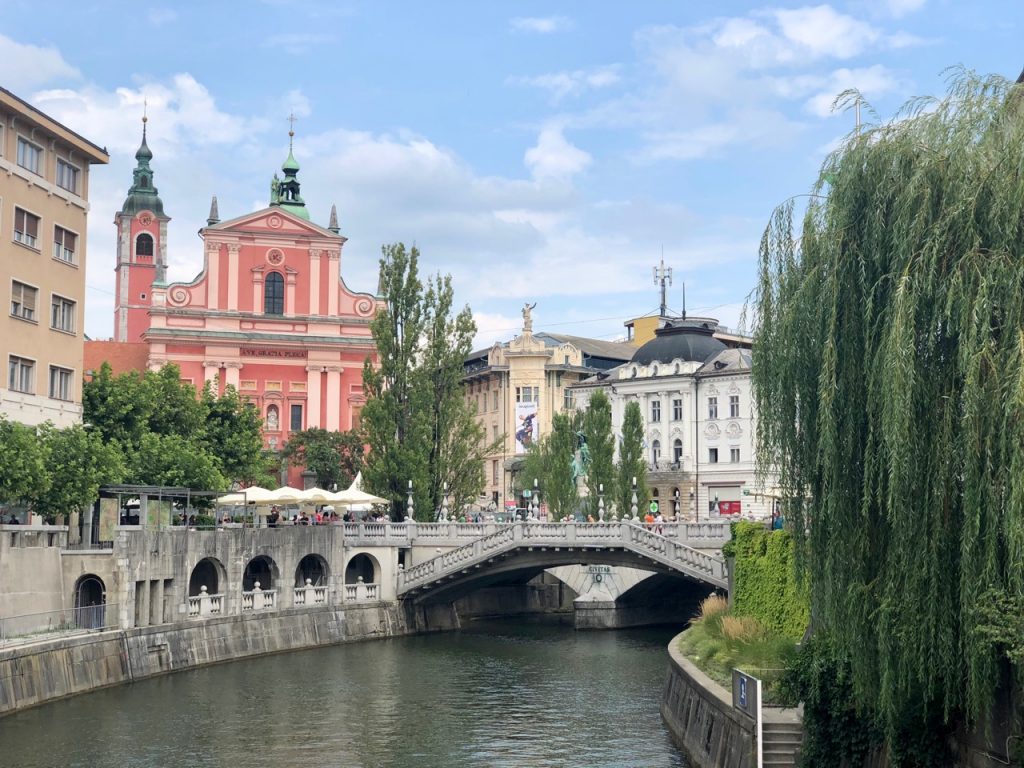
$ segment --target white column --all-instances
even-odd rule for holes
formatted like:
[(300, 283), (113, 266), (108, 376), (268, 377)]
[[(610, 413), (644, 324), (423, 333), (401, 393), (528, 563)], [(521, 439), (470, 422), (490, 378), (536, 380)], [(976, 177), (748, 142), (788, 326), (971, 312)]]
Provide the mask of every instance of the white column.
[(310, 303), (309, 314), (316, 315), (320, 314), (320, 273), (321, 257), (322, 251), (319, 249), (310, 249)]
[(340, 423), (341, 401), (341, 374), (344, 369), (339, 366), (327, 367), (326, 414), (324, 428), (337, 431), (343, 429)]
[(228, 245), (228, 282), (227, 309), (233, 311), (237, 311), (238, 307), (239, 271), (239, 264), (238, 262), (240, 247), (237, 243), (232, 243)]
[(339, 283), (340, 251), (328, 251), (328, 268), (327, 272), (328, 294), (328, 313), (331, 317), (338, 315)]
[(307, 406), (308, 410), (306, 422), (307, 428), (320, 427), (321, 397), (321, 378), (323, 367), (311, 365), (307, 367)]
[(208, 288), (207, 303), (207, 307), (211, 309), (220, 309), (219, 298), (220, 260), (220, 246), (217, 244), (209, 244), (207, 251), (207, 284)]

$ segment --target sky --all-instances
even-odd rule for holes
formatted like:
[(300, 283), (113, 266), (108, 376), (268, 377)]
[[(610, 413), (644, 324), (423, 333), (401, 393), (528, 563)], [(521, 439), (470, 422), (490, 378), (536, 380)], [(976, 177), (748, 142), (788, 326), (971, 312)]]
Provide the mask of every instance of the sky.
[(266, 207), (270, 179), (287, 156), (289, 115), (295, 114), (295, 151), (304, 198), (314, 221), (326, 226), (332, 202), (347, 240), (342, 255), (342, 276), (353, 291), (374, 291), (381, 245), (398, 241), (419, 246), (422, 273), (451, 273), (458, 302), (470, 304), (479, 328), (477, 347), (512, 338), (521, 329), (523, 303), (535, 303), (533, 329), (605, 339), (623, 338), (625, 319), (657, 312), (660, 297), (651, 270), (661, 259), (674, 270), (667, 305), (689, 311), (737, 329), (756, 276), (759, 238), (775, 206), (810, 189), (824, 159), (855, 126), (852, 112), (831, 108), (838, 93), (856, 87), (864, 97), (863, 121), (889, 120), (910, 97), (942, 94), (955, 65), (1014, 78), (1020, 73), (1024, 4), (1013, 0), (853, 0), (828, 4), (632, 0), (628, 2), (347, 2), (264, 0), (249, 2), (35, 2), (0, 0), (0, 84), (111, 152), (111, 164), (92, 168), (85, 333), (107, 339), (113, 332), (114, 218), (130, 185), (145, 100), (155, 182), (169, 217), (168, 279), (189, 281), (202, 270), (201, 228), (216, 194), (222, 220)]

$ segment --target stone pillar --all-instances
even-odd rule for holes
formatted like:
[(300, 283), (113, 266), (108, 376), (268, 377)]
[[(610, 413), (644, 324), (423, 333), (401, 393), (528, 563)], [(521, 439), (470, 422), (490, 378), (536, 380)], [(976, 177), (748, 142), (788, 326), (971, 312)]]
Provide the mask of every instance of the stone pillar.
[(213, 309), (220, 309), (219, 293), (220, 271), (220, 245), (215, 243), (210, 243), (207, 247), (207, 289), (208, 293), (206, 303), (208, 308)]
[(328, 268), (327, 273), (328, 301), (327, 314), (333, 317), (337, 316), (338, 312), (339, 286), (340, 251), (328, 251)]
[(320, 279), (321, 261), (322, 249), (310, 249), (310, 281), (309, 314), (314, 315), (320, 314), (320, 289), (321, 283)]
[(341, 406), (341, 374), (345, 368), (338, 366), (329, 366), (327, 370), (326, 415), (324, 427), (329, 430), (341, 430), (340, 418)]
[(252, 312), (259, 314), (263, 312), (263, 271), (255, 268), (252, 272), (253, 279), (252, 294)]
[(286, 267), (285, 284), (284, 316), (293, 316), (297, 314), (296, 309), (296, 294), (297, 272), (291, 269)]
[(240, 371), (243, 366), (242, 362), (227, 362), (225, 365), (225, 385), (233, 386), (236, 390), (239, 388), (240, 380)]
[(321, 427), (321, 378), (323, 366), (315, 365), (309, 365), (306, 367), (307, 373), (307, 410), (306, 428)]
[(231, 311), (238, 311), (239, 270), (239, 265), (238, 261), (240, 248), (240, 245), (236, 243), (230, 243), (228, 246), (228, 274), (227, 297), (227, 309)]
[[(213, 382), (218, 375), (220, 367), (220, 363), (215, 361), (203, 361), (204, 377), (204, 382)], [(197, 389), (201, 389), (201, 387), (197, 385)]]

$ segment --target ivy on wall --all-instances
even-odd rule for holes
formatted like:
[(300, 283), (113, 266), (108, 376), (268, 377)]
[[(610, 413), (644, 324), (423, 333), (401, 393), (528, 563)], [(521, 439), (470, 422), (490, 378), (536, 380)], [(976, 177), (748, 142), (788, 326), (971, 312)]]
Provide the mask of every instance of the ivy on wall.
[(793, 541), (789, 533), (783, 530), (769, 531), (760, 522), (739, 522), (733, 525), (733, 539), (722, 552), (734, 558), (732, 602), (734, 614), (752, 616), (768, 629), (796, 640), (804, 634), (809, 622), (809, 604), (806, 589), (797, 582), (793, 560)]

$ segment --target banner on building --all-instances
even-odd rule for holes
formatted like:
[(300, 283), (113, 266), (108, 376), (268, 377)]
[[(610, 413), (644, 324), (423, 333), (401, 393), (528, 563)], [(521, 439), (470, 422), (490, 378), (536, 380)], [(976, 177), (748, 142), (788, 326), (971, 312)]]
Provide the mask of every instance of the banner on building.
[(516, 453), (525, 453), (533, 442), (538, 438), (539, 426), (537, 422), (537, 402), (521, 402), (516, 404), (516, 418), (515, 445)]
[[(114, 540), (116, 536), (116, 529), (119, 523), (120, 513), (119, 499), (115, 498), (100, 498), (98, 542), (110, 542)], [(91, 509), (85, 513), (92, 515)]]

